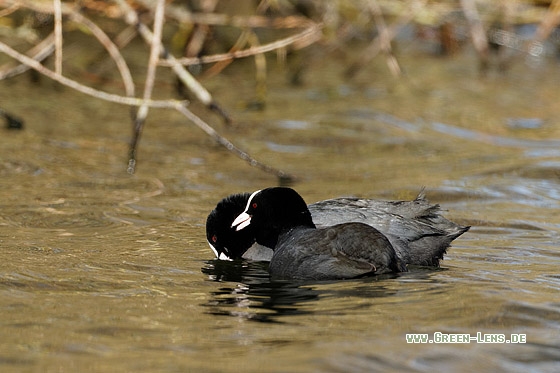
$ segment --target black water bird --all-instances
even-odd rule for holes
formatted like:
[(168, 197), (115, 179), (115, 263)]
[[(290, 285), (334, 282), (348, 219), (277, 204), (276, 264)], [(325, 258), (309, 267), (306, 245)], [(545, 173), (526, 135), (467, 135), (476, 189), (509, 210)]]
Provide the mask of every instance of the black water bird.
[(302, 197), (292, 188), (275, 187), (257, 191), (250, 196), (245, 210), (233, 221), (232, 226), (239, 232), (252, 225), (257, 243), (273, 249), (274, 253), (270, 262), (269, 271), (273, 278), (290, 279), (309, 279), (318, 280), (343, 279), (394, 272), (407, 272), (407, 266), (397, 255), (389, 240), (376, 229), (366, 224), (353, 222), (340, 224), (322, 228), (316, 228), (309, 210)]
[[(372, 199), (352, 198), (338, 198), (321, 201), (308, 205), (313, 222), (318, 228), (351, 222), (361, 222), (372, 226), (382, 233), (390, 242), (401, 260), (410, 265), (429, 266), (438, 266), (451, 242), (469, 229), (451, 222), (440, 215), (440, 206), (429, 204), (422, 191), (414, 201), (381, 201)], [(221, 259), (242, 259), (270, 261), (273, 253), (271, 249), (256, 243), (256, 236), (254, 225), (238, 231), (230, 226), (235, 218), (244, 211), (250, 197), (249, 193), (231, 195), (221, 200), (208, 216), (206, 223), (207, 240), (216, 256)]]

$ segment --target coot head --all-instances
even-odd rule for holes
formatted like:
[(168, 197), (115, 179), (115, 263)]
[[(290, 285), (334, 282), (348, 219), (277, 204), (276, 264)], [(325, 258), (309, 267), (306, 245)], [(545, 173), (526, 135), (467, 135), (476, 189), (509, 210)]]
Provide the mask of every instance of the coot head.
[(206, 222), (206, 234), (208, 242), (215, 255), (220, 259), (238, 259), (255, 243), (255, 236), (253, 227), (247, 227), (247, 229), (236, 231), (236, 228), (231, 226), (231, 222), (240, 214), (243, 212), (246, 207), (250, 194), (248, 193), (242, 193), (229, 196), (220, 201), (215, 208), (209, 215)]
[(275, 248), (279, 235), (283, 232), (296, 227), (308, 227), (315, 228), (310, 212), (303, 198), (294, 189), (283, 187), (274, 187), (256, 191), (250, 196), (245, 209), (233, 222), (231, 227), (238, 232), (251, 228), (258, 243), (271, 248)]

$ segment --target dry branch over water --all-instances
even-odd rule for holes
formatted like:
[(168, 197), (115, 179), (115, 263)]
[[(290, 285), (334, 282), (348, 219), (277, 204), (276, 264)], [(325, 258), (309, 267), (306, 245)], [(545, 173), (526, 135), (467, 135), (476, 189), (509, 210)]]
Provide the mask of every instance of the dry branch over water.
[[(542, 1), (498, 2), (466, 0), (454, 2), (367, 0), (353, 2), (305, 1), (283, 1), (237, 2), (250, 7), (253, 14), (236, 14), (220, 13), (219, 0), (203, 0), (190, 2), (157, 0), (74, 1), (0, 0), (0, 25), (12, 25), (13, 34), (6, 37), (0, 36), (0, 52), (12, 58), (17, 64), (7, 63), (0, 67), (0, 80), (8, 79), (31, 69), (70, 88), (98, 99), (119, 103), (133, 108), (133, 133), (129, 151), (128, 172), (135, 173), (137, 153), (142, 131), (151, 107), (167, 108), (177, 111), (233, 154), (252, 165), (285, 180), (292, 177), (288, 173), (260, 162), (225, 138), (202, 118), (189, 110), (187, 101), (174, 99), (154, 99), (154, 85), (160, 68), (169, 68), (194, 99), (228, 123), (233, 120), (228, 112), (193, 74), (189, 67), (207, 64), (215, 64), (205, 74), (218, 74), (229, 64), (237, 59), (250, 57), (255, 59), (257, 95), (264, 101), (267, 68), (263, 53), (274, 52), (284, 57), (288, 50), (297, 50), (313, 45), (328, 52), (342, 47), (357, 34), (370, 35), (369, 44), (347, 70), (347, 78), (357, 75), (379, 53), (385, 57), (389, 70), (396, 76), (401, 75), (401, 67), (391, 47), (400, 30), (409, 25), (433, 28), (439, 32), (442, 52), (452, 53), (457, 40), (453, 26), (459, 18), (468, 31), (467, 35), (479, 56), (481, 69), (487, 69), (491, 44), (514, 48), (519, 52), (534, 55), (540, 46), (554, 31), (560, 22), (560, 0), (554, 0), (544, 6)], [(81, 83), (69, 77), (64, 68), (65, 44), (65, 29), (69, 22), (95, 38), (114, 63), (122, 82), (123, 94), (116, 94)], [(142, 96), (138, 98), (136, 86), (138, 79), (131, 72), (130, 64), (120, 51), (136, 36), (143, 40), (149, 53)], [(235, 28), (239, 34), (236, 41), (224, 53), (204, 54), (204, 44), (213, 36), (211, 29), (221, 27)], [(192, 32), (185, 39), (185, 54), (174, 56), (170, 47), (171, 41), (164, 39), (163, 28), (168, 25), (183, 30), (187, 24)], [(50, 30), (43, 38), (29, 26), (16, 27), (14, 19), (21, 14), (45, 18)], [(516, 37), (509, 29), (516, 22), (531, 22), (538, 25), (534, 38), (512, 45)], [(104, 26), (107, 19), (121, 23), (123, 30), (114, 37)], [(257, 30), (273, 30), (274, 40), (263, 43)], [(29, 47), (24, 52), (14, 46), (24, 44), (12, 42), (17, 38), (25, 40)], [(193, 11), (187, 4), (198, 4), (199, 11)], [(52, 67), (44, 62), (52, 55)]]

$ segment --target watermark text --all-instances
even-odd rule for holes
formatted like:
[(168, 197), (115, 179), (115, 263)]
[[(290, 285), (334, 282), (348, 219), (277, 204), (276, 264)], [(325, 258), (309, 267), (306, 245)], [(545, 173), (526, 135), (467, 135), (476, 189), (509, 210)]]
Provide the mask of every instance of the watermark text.
[(448, 343), (509, 343), (515, 344), (526, 343), (526, 334), (515, 334), (487, 333), (477, 332), (476, 335), (466, 334), (455, 334), (436, 332), (431, 336), (428, 334), (405, 334), (407, 344), (408, 343), (439, 343), (443, 344)]

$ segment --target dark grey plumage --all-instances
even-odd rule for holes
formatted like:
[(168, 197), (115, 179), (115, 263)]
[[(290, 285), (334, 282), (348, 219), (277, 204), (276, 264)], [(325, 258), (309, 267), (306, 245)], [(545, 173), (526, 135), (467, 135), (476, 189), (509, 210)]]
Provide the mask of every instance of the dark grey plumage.
[(438, 266), (451, 242), (471, 228), (458, 225), (446, 219), (440, 215), (440, 205), (430, 205), (422, 192), (414, 201), (379, 201), (370, 199), (348, 198), (339, 198), (322, 201), (309, 205), (310, 210), (313, 220), (317, 227), (328, 226), (348, 222), (361, 222), (372, 226), (384, 234), (396, 250), (398, 255), (405, 263), (413, 265)]
[(269, 270), (273, 277), (283, 279), (287, 278), (320, 280), (354, 278), (366, 275), (374, 275), (392, 272), (403, 272), (407, 271), (406, 265), (398, 257), (390, 243), (381, 233), (370, 226), (362, 223), (347, 223), (325, 228), (307, 228), (295, 229), (281, 234), (270, 263)]
[(258, 243), (274, 250), (269, 268), (272, 278), (305, 279), (323, 280), (332, 279), (343, 279), (394, 272), (407, 271), (406, 265), (398, 256), (388, 239), (376, 229), (369, 225), (355, 222), (335, 225), (323, 228), (316, 228), (306, 204), (299, 194), (292, 189), (276, 187), (255, 192), (250, 196), (245, 211), (238, 216), (231, 225), (238, 231), (251, 227)]

